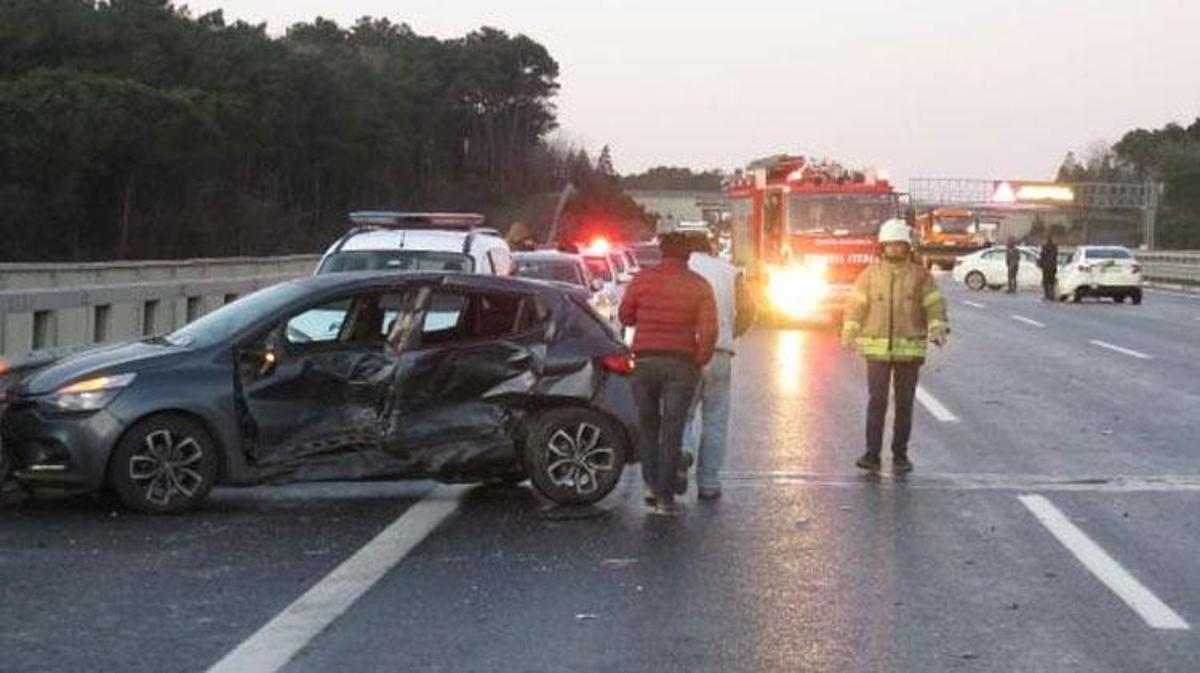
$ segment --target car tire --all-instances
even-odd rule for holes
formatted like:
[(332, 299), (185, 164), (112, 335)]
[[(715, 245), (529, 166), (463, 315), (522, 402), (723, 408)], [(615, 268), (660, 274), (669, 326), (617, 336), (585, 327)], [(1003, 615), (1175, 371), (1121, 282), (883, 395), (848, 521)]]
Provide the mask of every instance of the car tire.
[(1131, 293), (1132, 305), (1138, 306), (1142, 304), (1143, 297), (1143, 293), (1141, 289), (1136, 289)]
[(217, 444), (197, 421), (175, 414), (161, 414), (141, 420), (130, 428), (118, 443), (109, 461), (108, 483), (125, 506), (139, 512), (166, 514), (179, 513), (192, 508), (205, 498), (215, 483), (218, 473)]
[(1072, 295), (1072, 299), (1073, 303), (1081, 303), (1086, 293), (1083, 288), (1077, 288)]
[(1128, 295), (1122, 294), (1118, 294), (1113, 296), (1113, 302), (1120, 304), (1124, 304), (1124, 303)]
[(615, 423), (606, 416), (590, 409), (574, 407), (562, 407), (539, 412), (528, 421), (521, 453), (523, 463), (536, 490), (543, 496), (560, 505), (590, 505), (606, 497), (619, 482), (627, 453), (626, 441)]
[(987, 286), (986, 278), (980, 271), (972, 271), (966, 275), (964, 282), (968, 288), (976, 292), (981, 291)]

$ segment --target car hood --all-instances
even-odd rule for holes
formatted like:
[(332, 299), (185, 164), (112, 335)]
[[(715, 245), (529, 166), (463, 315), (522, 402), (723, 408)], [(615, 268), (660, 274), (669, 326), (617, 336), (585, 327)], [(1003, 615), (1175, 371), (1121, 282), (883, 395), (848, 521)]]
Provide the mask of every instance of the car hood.
[(50, 393), (65, 385), (91, 376), (112, 373), (122, 373), (144, 369), (149, 365), (158, 366), (167, 365), (186, 354), (185, 349), (162, 342), (146, 342), (142, 341), (104, 347), (67, 356), (33, 374), (24, 380), (15, 391), (17, 395), (42, 395)]

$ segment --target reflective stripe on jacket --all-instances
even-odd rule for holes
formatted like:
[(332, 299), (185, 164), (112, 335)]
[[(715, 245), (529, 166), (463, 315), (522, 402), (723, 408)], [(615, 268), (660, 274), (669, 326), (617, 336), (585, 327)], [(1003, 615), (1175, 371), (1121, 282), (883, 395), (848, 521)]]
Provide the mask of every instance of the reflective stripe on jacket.
[(924, 361), (929, 337), (948, 333), (949, 329), (945, 299), (929, 271), (912, 259), (899, 262), (876, 260), (860, 274), (850, 294), (848, 307), (844, 319), (843, 340), (856, 339), (863, 356), (871, 360), (896, 361)]

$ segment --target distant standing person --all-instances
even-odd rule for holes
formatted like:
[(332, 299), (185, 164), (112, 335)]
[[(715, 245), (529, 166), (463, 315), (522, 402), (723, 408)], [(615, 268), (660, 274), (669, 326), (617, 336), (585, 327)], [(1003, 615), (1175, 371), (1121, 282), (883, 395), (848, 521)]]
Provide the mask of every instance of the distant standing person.
[(1017, 281), (1021, 257), (1021, 253), (1017, 246), (1016, 239), (1010, 236), (1007, 242), (1006, 253), (1007, 275), (1007, 293), (1017, 293)]
[(945, 345), (949, 329), (945, 300), (931, 274), (912, 254), (910, 229), (903, 220), (894, 219), (883, 223), (879, 235), (880, 255), (858, 277), (849, 298), (850, 302), (845, 318), (842, 339), (847, 348), (856, 345), (867, 362), (869, 400), (866, 427), (867, 452), (855, 463), (858, 467), (874, 471), (880, 469), (882, 445), (890, 388), (894, 388), (894, 422), (892, 442), (893, 472), (910, 472), (914, 468), (909, 456), (909, 443), (919, 371), (926, 358), (926, 342), (930, 341), (940, 347)]
[(754, 319), (754, 309), (752, 297), (738, 268), (716, 254), (715, 243), (706, 236), (692, 235), (693, 249), (688, 266), (706, 280), (713, 289), (717, 311), (718, 333), (714, 355), (702, 372), (699, 387), (686, 428), (685, 444), (697, 452), (697, 473), (698, 497), (704, 501), (721, 497), (720, 471), (724, 464), (731, 407), (732, 363), (734, 355), (734, 340), (748, 330)]
[(1055, 243), (1052, 235), (1048, 234), (1040, 252), (1039, 265), (1042, 271), (1042, 280), (1045, 300), (1053, 302), (1056, 298), (1056, 278), (1058, 266), (1058, 247)]
[(646, 483), (652, 488), (654, 515), (673, 516), (680, 512), (674, 496), (687, 490), (687, 471), (680, 469), (682, 435), (702, 369), (712, 358), (717, 339), (718, 326), (713, 292), (706, 279), (686, 268), (692, 246), (682, 234), (668, 234), (661, 237), (662, 264), (637, 273), (627, 289), (619, 309), (619, 318), (624, 325), (636, 328), (632, 348), (636, 357), (633, 385), (640, 426), (640, 455)]

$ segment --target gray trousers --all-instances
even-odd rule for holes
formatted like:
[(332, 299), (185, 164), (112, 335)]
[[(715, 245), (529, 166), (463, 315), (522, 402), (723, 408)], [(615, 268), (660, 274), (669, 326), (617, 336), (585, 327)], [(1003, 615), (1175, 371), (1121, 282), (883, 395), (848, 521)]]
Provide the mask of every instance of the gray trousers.
[(639, 447), (644, 478), (660, 503), (673, 503), (684, 427), (695, 392), (700, 370), (688, 356), (647, 355), (638, 357), (633, 377), (633, 391), (639, 417)]

